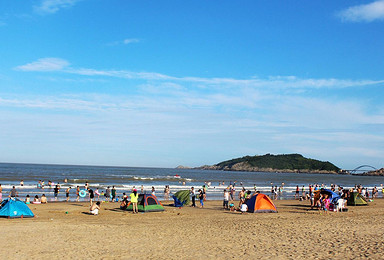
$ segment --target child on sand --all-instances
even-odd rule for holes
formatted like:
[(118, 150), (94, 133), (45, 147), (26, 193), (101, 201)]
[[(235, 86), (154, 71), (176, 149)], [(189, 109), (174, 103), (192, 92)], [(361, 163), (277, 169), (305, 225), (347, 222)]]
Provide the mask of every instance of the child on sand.
[(247, 204), (243, 203), (240, 208), (240, 210), (242, 214), (246, 214), (248, 209), (248, 208)]
[(100, 208), (100, 203), (99, 201), (95, 203), (90, 207), (90, 213), (94, 215), (98, 215)]
[(25, 203), (28, 204), (30, 204), (30, 196), (28, 195), (26, 195)]
[(324, 209), (325, 211), (329, 211), (330, 209), (330, 200), (327, 194), (326, 194), (324, 198)]
[(125, 210), (126, 210), (128, 203), (128, 202), (127, 198), (124, 198), (121, 203), (120, 205), (120, 209)]
[(47, 203), (47, 199), (45, 195), (46, 194), (42, 194), (41, 201), (42, 204), (46, 204)]
[(229, 204), (230, 210), (231, 211), (233, 212), (237, 210), (236, 209), (234, 203), (233, 202)]
[(33, 202), (31, 203), (36, 204), (41, 204), (41, 202), (38, 195), (37, 194), (34, 198)]

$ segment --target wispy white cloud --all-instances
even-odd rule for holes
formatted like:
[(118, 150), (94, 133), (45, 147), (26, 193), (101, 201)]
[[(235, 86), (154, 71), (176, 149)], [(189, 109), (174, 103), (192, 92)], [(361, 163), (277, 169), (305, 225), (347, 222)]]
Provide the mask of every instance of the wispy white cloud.
[[(203, 144), (213, 148), (224, 140), (230, 148), (219, 150), (224, 158), (235, 151), (242, 155), (246, 150), (251, 153), (274, 152), (298, 152), (314, 158), (332, 159), (336, 163), (344, 157), (353, 157), (352, 165), (363, 158), (357, 158), (358, 147), (366, 147), (364, 163), (382, 150), (383, 137), (378, 129), (384, 125), (384, 110), (382, 105), (373, 112), (368, 112), (365, 103), (347, 99), (336, 103), (330, 98), (296, 96), (292, 94), (277, 95), (267, 91), (246, 87), (212, 88), (208, 93), (188, 88), (183, 82), (173, 83), (158, 81), (141, 85), (144, 92), (139, 91), (134, 94), (80, 94), (49, 96), (40, 95), (34, 96), (18, 95), (14, 96), (0, 95), (0, 113), (5, 116), (9, 116), (8, 111), (14, 111), (11, 122), (19, 121), (26, 126), (13, 127), (7, 124), (0, 131), (12, 135), (18, 134), (23, 137), (33, 136), (32, 140), (47, 138), (47, 134), (54, 141), (59, 135), (61, 140), (73, 140), (90, 150), (94, 145), (110, 147), (124, 147), (121, 142), (132, 147), (150, 147), (152, 154), (169, 146), (189, 148)], [(336, 152), (340, 147), (344, 148), (342, 155)], [(197, 157), (198, 164), (206, 159)], [(161, 92), (156, 92), (156, 87), (161, 88)], [(368, 130), (366, 124), (373, 124)], [(178, 157), (176, 151), (172, 156)], [(247, 143), (243, 144), (246, 136)]]
[(225, 78), (214, 78), (192, 77), (187, 76), (183, 77), (176, 77), (160, 73), (152, 72), (136, 72), (124, 70), (99, 70), (88, 68), (74, 68), (69, 66), (69, 62), (60, 58), (44, 58), (36, 60), (37, 61), (16, 67), (17, 70), (28, 71), (59, 71), (72, 74), (91, 76), (96, 76), (120, 78), (130, 79), (145, 80), (166, 81), (176, 83), (185, 82), (183, 83), (199, 84), (203, 84), (206, 86), (219, 86), (222, 88), (226, 86), (238, 86), (256, 88), (254, 87), (286, 89), (295, 88), (299, 89), (312, 88), (340, 88), (366, 86), (384, 83), (384, 80), (354, 80), (329, 78), (322, 79), (304, 78), (300, 78), (293, 76), (275, 76), (267, 78), (257, 78), (255, 77), (247, 79)]
[(35, 12), (36, 12), (40, 14), (53, 14), (60, 10), (60, 9), (67, 8), (74, 6), (77, 2), (82, 1), (80, 0), (41, 0), (39, 4), (35, 6), (34, 7)]
[(140, 42), (140, 40), (136, 38), (132, 38), (128, 39), (124, 39), (123, 43), (125, 44), (136, 43)]
[(350, 22), (371, 22), (377, 20), (384, 20), (384, 0), (379, 0), (368, 4), (353, 6), (340, 12), (338, 15), (342, 18), (342, 20)]
[(41, 58), (36, 61), (23, 65), (16, 67), (15, 69), (23, 71), (60, 71), (69, 66), (69, 62), (63, 59), (57, 58)]
[(126, 39), (118, 41), (111, 42), (106, 45), (112, 46), (121, 45), (125, 45), (135, 43), (139, 43), (141, 40), (137, 38), (126, 38)]

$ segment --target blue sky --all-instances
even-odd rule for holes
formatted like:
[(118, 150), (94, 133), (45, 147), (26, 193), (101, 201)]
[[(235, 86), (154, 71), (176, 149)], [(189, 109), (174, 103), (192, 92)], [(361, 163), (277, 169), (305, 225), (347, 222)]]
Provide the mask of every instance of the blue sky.
[(384, 1), (269, 1), (241, 0), (200, 1), (58, 0), (13, 1), (2, 0), (0, 7), (0, 162), (15, 162), (168, 167), (180, 165), (199, 166), (246, 155), (300, 153), (307, 157), (330, 161), (341, 168), (352, 169), (362, 164), (383, 167), (384, 141), (384, 34)]

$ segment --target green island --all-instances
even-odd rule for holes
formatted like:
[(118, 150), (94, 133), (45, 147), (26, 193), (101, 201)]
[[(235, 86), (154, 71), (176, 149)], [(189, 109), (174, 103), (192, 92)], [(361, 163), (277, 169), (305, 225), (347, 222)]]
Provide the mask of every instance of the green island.
[(339, 174), (347, 174), (338, 167), (327, 161), (326, 162), (308, 158), (306, 158), (300, 154), (280, 154), (282, 155), (264, 154), (266, 155), (246, 156), (225, 161), (224, 161), (214, 165), (205, 165), (197, 168), (197, 169), (212, 170), (235, 171), (267, 172), (286, 172), (309, 173)]

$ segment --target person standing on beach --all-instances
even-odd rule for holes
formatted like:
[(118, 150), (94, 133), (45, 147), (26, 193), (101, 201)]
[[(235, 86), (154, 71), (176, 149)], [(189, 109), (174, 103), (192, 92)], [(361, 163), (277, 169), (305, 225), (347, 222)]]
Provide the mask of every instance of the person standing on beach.
[(278, 196), (278, 190), (277, 186), (275, 186), (274, 191), (274, 199), (277, 200)]
[(96, 188), (96, 190), (94, 192), (95, 196), (96, 194), (98, 198), (97, 199), (99, 202), (100, 193), (98, 188)]
[(94, 191), (90, 188), (88, 186), (88, 190), (90, 201), (91, 207), (93, 205), (94, 193)]
[(206, 185), (203, 185), (203, 191), (204, 201), (206, 201), (206, 194), (207, 188), (206, 190)]
[(190, 193), (191, 195), (192, 201), (192, 205), (190, 206), (195, 207), (196, 207), (195, 200), (196, 196), (194, 188), (195, 187), (191, 187)]
[(224, 209), (228, 209), (229, 207), (228, 208), (229, 197), (229, 193), (225, 188), (224, 190), (224, 194), (223, 207)]
[(170, 189), (168, 184), (167, 186), (166, 184), (164, 191), (164, 200), (169, 200)]
[(18, 197), (18, 193), (16, 189), (15, 190), (15, 186), (14, 185), (10, 192), (10, 195), (8, 195), (12, 198)]
[(71, 187), (68, 187), (66, 190), (66, 200), (68, 203), (69, 199), (69, 194)]
[(111, 194), (110, 187), (108, 186), (105, 193), (106, 201), (110, 202), (109, 201), (111, 197)]
[(112, 202), (115, 202), (116, 194), (116, 190), (114, 185), (112, 188)]
[(152, 186), (152, 190), (151, 194), (154, 196), (157, 196), (155, 194), (155, 190), (154, 186)]
[(228, 184), (230, 185), (227, 187), (227, 190), (229, 190), (229, 194), (232, 201), (233, 199), (232, 186), (232, 184)]
[(243, 203), (244, 203), (245, 199), (245, 188), (243, 188), (239, 193), (239, 206), (240, 208)]
[(54, 189), (54, 195), (55, 201), (57, 201), (59, 190), (60, 189), (58, 185), (56, 185)]
[(235, 185), (231, 186), (230, 184), (231, 189), (230, 187), (230, 192), (231, 200), (234, 201), (235, 199), (236, 190), (235, 189)]
[(80, 196), (79, 192), (80, 194), (80, 188), (81, 187), (77, 186), (76, 191), (76, 197), (77, 195), (76, 200), (78, 203)]
[(300, 197), (299, 194), (299, 186), (298, 185), (296, 186), (295, 199), (298, 197)]
[(199, 194), (200, 206), (200, 208), (203, 208), (204, 204), (204, 194), (202, 190), (200, 189), (198, 190)]
[(132, 205), (133, 213), (134, 214), (138, 213), (138, 205), (137, 207), (138, 200), (138, 196), (137, 191), (135, 188), (132, 193), (130, 195)]
[(377, 198), (378, 190), (376, 186), (375, 185), (372, 191), (372, 198)]

